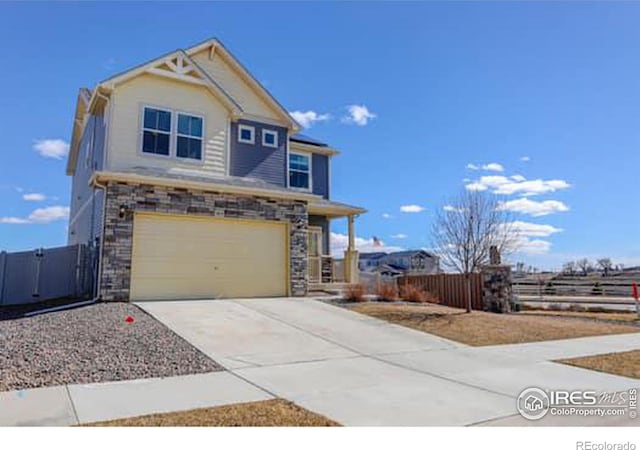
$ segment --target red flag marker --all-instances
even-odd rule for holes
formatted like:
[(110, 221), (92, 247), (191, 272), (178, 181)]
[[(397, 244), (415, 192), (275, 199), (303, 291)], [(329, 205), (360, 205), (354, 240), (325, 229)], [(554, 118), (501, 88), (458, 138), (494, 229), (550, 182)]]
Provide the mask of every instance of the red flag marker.
[(126, 323), (132, 323), (134, 322), (134, 318), (130, 316), (128, 316), (124, 319)]
[(632, 285), (632, 293), (633, 297), (637, 300), (639, 300), (639, 296), (637, 283), (635, 282), (633, 282)]

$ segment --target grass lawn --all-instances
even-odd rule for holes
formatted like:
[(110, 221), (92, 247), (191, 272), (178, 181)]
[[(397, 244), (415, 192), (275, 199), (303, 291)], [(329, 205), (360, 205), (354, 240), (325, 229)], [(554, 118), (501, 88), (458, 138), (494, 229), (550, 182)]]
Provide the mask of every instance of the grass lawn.
[(558, 361), (569, 365), (632, 378), (640, 379), (640, 349), (626, 352), (613, 353), (576, 358)]
[(540, 309), (542, 310), (526, 310), (522, 312), (522, 314), (555, 316), (562, 317), (573, 317), (585, 319), (590, 319), (606, 321), (613, 321), (633, 323), (640, 324), (640, 320), (635, 312), (599, 312), (577, 311), (557, 311)]
[(210, 408), (197, 409), (179, 412), (158, 414), (88, 424), (84, 426), (152, 427), (163, 426), (215, 426), (224, 427), (241, 426), (245, 427), (249, 426), (262, 427), (268, 426), (291, 427), (295, 426), (312, 427), (341, 426), (339, 424), (323, 416), (311, 412), (288, 401), (280, 399), (228, 405)]
[(640, 327), (593, 321), (582, 320), (574, 318), (553, 316), (545, 317), (519, 313), (509, 314), (499, 314), (474, 311), (468, 314), (462, 310), (431, 304), (411, 305), (387, 303), (360, 303), (349, 307), (354, 311), (384, 320), (473, 346), (480, 346), (519, 343), (574, 338), (589, 336), (640, 332)]

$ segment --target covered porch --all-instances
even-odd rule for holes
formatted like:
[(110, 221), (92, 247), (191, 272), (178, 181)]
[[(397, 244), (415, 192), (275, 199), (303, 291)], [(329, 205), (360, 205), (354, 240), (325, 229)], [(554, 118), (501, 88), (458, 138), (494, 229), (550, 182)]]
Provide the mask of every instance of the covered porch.
[[(309, 291), (339, 288), (347, 284), (358, 283), (358, 254), (355, 241), (355, 219), (361, 214), (366, 213), (365, 209), (340, 203), (323, 200), (309, 204), (308, 251)], [(346, 218), (348, 230), (348, 241), (343, 255), (331, 255), (331, 220)]]

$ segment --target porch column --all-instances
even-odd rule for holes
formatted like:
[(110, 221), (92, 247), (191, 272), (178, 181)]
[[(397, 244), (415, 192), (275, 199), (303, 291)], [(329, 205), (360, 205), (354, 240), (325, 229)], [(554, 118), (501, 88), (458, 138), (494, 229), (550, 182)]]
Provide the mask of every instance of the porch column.
[(344, 263), (345, 275), (345, 281), (352, 284), (359, 282), (358, 253), (355, 244), (354, 215), (348, 215), (348, 247), (345, 253)]

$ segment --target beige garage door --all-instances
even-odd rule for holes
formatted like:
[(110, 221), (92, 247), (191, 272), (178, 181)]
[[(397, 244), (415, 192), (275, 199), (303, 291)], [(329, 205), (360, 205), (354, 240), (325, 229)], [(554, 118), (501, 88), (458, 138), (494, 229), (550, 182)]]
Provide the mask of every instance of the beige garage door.
[(262, 221), (202, 218), (191, 216), (175, 216), (151, 214), (135, 214), (134, 221), (131, 280), (131, 300), (158, 299), (184, 299), (285, 296), (287, 292), (287, 226), (283, 223)]

